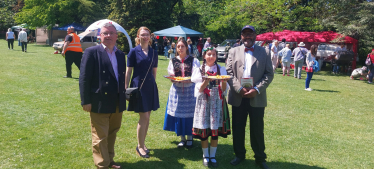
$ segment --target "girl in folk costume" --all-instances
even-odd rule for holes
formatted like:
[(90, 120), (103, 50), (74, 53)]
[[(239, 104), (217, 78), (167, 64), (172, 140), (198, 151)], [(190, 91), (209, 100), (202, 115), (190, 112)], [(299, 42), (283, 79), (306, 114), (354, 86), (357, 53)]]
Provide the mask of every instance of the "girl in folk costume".
[[(210, 162), (213, 167), (217, 167), (218, 165), (215, 158), (218, 142), (218, 135), (227, 139), (227, 135), (231, 134), (229, 114), (226, 101), (223, 93), (227, 90), (227, 80), (210, 80), (204, 76), (227, 75), (226, 68), (218, 65), (217, 62), (216, 50), (212, 47), (208, 47), (203, 53), (204, 62), (200, 69), (194, 69), (191, 80), (196, 85), (195, 90), (196, 104), (193, 123), (193, 137), (201, 140), (201, 142), (203, 153), (203, 165), (208, 166)], [(211, 136), (210, 152), (208, 149), (208, 137)]]
[[(195, 84), (190, 81), (186, 81), (180, 82), (172, 81), (173, 84), (171, 86), (165, 113), (164, 128), (162, 129), (169, 131), (174, 131), (177, 135), (181, 137), (181, 140), (177, 147), (184, 147), (191, 148), (193, 143), (192, 138), (192, 130), (193, 118), (195, 109), (196, 99), (194, 95)], [(189, 55), (187, 42), (183, 39), (178, 40), (176, 47), (177, 49), (177, 56), (171, 59), (169, 63), (168, 70), (168, 74), (172, 76), (181, 77), (190, 77), (194, 68), (199, 68), (200, 66), (199, 60)], [(187, 141), (185, 136), (187, 135)]]

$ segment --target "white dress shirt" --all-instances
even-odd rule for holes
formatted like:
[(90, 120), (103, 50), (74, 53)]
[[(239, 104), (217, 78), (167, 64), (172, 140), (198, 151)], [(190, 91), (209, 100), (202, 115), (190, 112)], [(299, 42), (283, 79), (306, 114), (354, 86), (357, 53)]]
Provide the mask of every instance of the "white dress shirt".
[[(245, 53), (245, 58), (244, 69), (242, 78), (247, 78), (251, 77), (251, 71), (250, 69), (252, 65), (251, 66), (252, 62), (253, 52), (249, 50), (246, 52)], [(254, 45), (251, 47), (254, 48)]]

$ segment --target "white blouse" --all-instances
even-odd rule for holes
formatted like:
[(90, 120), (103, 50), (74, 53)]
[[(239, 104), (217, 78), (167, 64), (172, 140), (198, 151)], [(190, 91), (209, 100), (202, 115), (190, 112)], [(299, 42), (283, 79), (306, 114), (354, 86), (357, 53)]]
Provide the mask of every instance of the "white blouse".
[[(197, 97), (204, 92), (200, 92), (200, 88), (201, 88), (203, 82), (200, 70), (200, 67), (196, 67), (198, 68), (194, 68), (193, 71), (191, 79), (192, 82), (195, 83), (195, 89), (194, 96)], [(209, 71), (217, 72), (217, 65), (214, 65), (211, 67), (207, 65), (205, 65), (205, 70), (206, 72)], [(225, 67), (222, 67), (221, 65), (220, 70), (221, 75), (227, 75), (227, 73)], [(225, 94), (229, 86), (228, 83), (226, 89)]]
[[(167, 68), (168, 72), (168, 73), (170, 76), (174, 76), (175, 75), (174, 71), (174, 67), (171, 59), (170, 61), (169, 61), (168, 70)], [(194, 58), (192, 66), (192, 70), (193, 72), (195, 68), (199, 69), (200, 65), (200, 63), (198, 59), (196, 58)], [(188, 87), (192, 85), (192, 83), (174, 83), (176, 86), (181, 87)], [(176, 56), (176, 57), (179, 61), (180, 59), (181, 61), (180, 56)], [(184, 66), (181, 67), (182, 72), (184, 72)], [(187, 59), (189, 57), (193, 57), (188, 55), (185, 59)]]

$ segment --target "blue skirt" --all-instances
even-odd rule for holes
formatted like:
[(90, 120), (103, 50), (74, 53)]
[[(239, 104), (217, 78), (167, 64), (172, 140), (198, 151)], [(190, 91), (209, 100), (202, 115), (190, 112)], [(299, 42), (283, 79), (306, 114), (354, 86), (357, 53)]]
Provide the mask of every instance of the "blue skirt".
[(164, 125), (163, 130), (169, 131), (173, 131), (178, 135), (176, 136), (185, 135), (192, 135), (193, 121), (193, 117), (191, 118), (180, 118), (171, 116), (168, 114), (167, 113), (167, 108), (166, 109), (165, 114)]

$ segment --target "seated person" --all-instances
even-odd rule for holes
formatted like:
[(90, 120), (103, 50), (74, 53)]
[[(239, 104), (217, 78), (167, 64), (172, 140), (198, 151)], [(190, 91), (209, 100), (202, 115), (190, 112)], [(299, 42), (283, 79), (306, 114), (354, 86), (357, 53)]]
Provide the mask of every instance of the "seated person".
[(368, 73), (365, 71), (367, 71), (367, 67), (365, 66), (361, 67), (363, 68), (358, 68), (353, 70), (351, 75), (350, 78), (351, 79), (353, 80), (357, 78), (360, 78), (360, 80), (364, 80), (364, 76), (365, 78)]
[(28, 39), (28, 43), (33, 43), (34, 42), (34, 38), (31, 33), (30, 33), (27, 39)]

